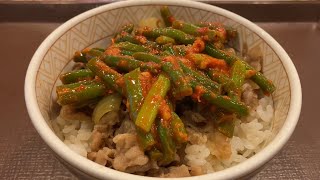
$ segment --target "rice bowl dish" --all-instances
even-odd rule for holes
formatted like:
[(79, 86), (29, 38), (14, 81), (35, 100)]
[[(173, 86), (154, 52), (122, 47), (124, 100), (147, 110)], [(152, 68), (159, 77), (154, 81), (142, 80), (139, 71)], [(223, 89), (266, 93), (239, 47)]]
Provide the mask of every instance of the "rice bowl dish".
[[(250, 52), (242, 52), (243, 60), (240, 60), (240, 52), (236, 52), (237, 33), (235, 29), (223, 26), (220, 22), (201, 22), (198, 26), (174, 19), (168, 7), (164, 6), (160, 10), (163, 20), (153, 17), (140, 21), (138, 27), (132, 24), (123, 25), (113, 38), (111, 45), (106, 48), (96, 47), (76, 51), (73, 57), (75, 64), (72, 71), (60, 75), (60, 79), (64, 85), (57, 86), (57, 101), (62, 106), (59, 116), (52, 122), (52, 126), (59, 137), (68, 147), (77, 153), (97, 163), (120, 171), (142, 175), (157, 177), (183, 177), (201, 175), (222, 170), (242, 162), (254, 155), (266, 144), (271, 136), (271, 123), (274, 116), (273, 101), (270, 95), (274, 90), (273, 84), (261, 75), (260, 82), (254, 78), (261, 69), (261, 56), (258, 48)], [(149, 123), (146, 119), (139, 127), (138, 120), (144, 105), (147, 110), (156, 108), (157, 94), (153, 95), (152, 103), (145, 106), (147, 100), (159, 80), (162, 76), (170, 80), (170, 90), (165, 93), (155, 113), (164, 127), (168, 123), (166, 140), (162, 140), (160, 128), (156, 123), (155, 117)], [(136, 92), (140, 87), (143, 95), (137, 104), (131, 100), (139, 96)], [(197, 89), (219, 94), (208, 97)], [(114, 80), (109, 77), (116, 75), (125, 80)], [(179, 120), (179, 126), (172, 125), (176, 116)], [(94, 88), (88, 85), (96, 85), (98, 94), (93, 95)], [(99, 95), (99, 88), (105, 84), (107, 86)], [(146, 123), (152, 124), (152, 129), (147, 130)], [(219, 52), (225, 56), (217, 55), (211, 52)], [(118, 100), (117, 105), (109, 103)], [(153, 142), (149, 142), (148, 132)], [(217, 96), (221, 96), (222, 100), (218, 100)], [(231, 107), (237, 103), (239, 107)], [(109, 108), (117, 106), (116, 110)], [(162, 89), (164, 85), (156, 87)], [(149, 62), (150, 58), (156, 60)], [(219, 88), (216, 92), (215, 85)], [(245, 107), (241, 111), (240, 106)], [(180, 128), (180, 132), (174, 131)], [(135, 75), (140, 78), (134, 79)], [(176, 78), (175, 73), (180, 77)], [(182, 87), (184, 82), (186, 87)]]
[[(263, 30), (247, 20), (237, 15), (219, 8), (195, 2), (184, 1), (183, 5), (176, 1), (135, 1), (112, 3), (81, 14), (61, 26), (50, 35), (37, 50), (28, 68), (25, 85), (25, 96), (29, 114), (38, 133), (66, 167), (80, 177), (94, 179), (160, 179), (156, 177), (188, 177), (185, 179), (197, 179), (199, 174), (202, 179), (230, 179), (252, 176), (282, 148), (292, 133), (297, 122), (301, 106), (301, 91), (298, 75), (289, 57), (278, 43)], [(230, 107), (222, 107), (224, 114), (235, 114), (224, 119), (235, 123), (221, 123), (212, 118), (208, 118), (208, 114), (222, 108), (214, 102), (218, 98), (207, 92), (209, 86), (216, 88), (215, 84), (210, 84), (214, 77), (208, 73), (211, 67), (203, 68), (209, 64), (194, 63), (200, 58), (211, 56), (206, 50), (191, 53), (188, 57), (173, 55), (173, 59), (178, 59), (179, 65), (187, 76), (177, 77), (191, 77), (190, 69), (210, 80), (205, 89), (196, 86), (207, 81), (191, 80), (198, 77), (186, 78), (195, 94), (176, 100), (172, 92), (177, 86), (176, 81), (172, 80), (170, 72), (162, 69), (164, 63), (177, 61), (170, 58), (162, 58), (169, 53), (176, 53), (177, 47), (172, 51), (160, 50), (158, 54), (148, 47), (146, 52), (133, 52), (124, 48), (125, 43), (111, 41), (124, 25), (133, 23), (135, 31), (140, 27), (152, 25), (158, 28), (164, 28), (159, 11), (162, 5), (168, 5), (178, 22), (173, 28), (183, 32), (183, 22), (193, 24), (199, 27), (211, 22), (222, 22), (223, 26), (236, 30), (238, 34), (236, 41), (230, 41), (222, 47), (217, 43), (210, 48), (217, 48), (230, 55), (239, 57), (255, 69), (262, 72), (265, 77), (273, 82), (276, 88), (273, 93), (267, 93), (250, 78), (252, 72), (247, 74), (246, 81), (241, 81), (241, 103), (236, 103)], [(161, 137), (153, 136), (158, 144), (149, 143), (153, 149), (144, 149), (137, 134), (137, 126), (145, 133), (149, 123), (136, 123), (132, 117), (127, 92), (123, 86), (117, 90), (105, 91), (106, 85), (99, 74), (91, 68), (98, 63), (105, 64), (123, 76), (132, 78), (132, 74), (151, 74), (153, 80), (151, 86), (160, 78), (162, 82), (171, 84), (166, 93), (167, 99), (174, 103), (167, 108), (179, 116), (180, 121), (175, 120), (179, 128), (160, 128)], [(96, 93), (88, 94), (91, 98), (100, 93), (99, 97), (83, 104), (68, 104), (67, 102), (77, 100), (74, 95), (61, 95), (70, 91), (79, 95), (89, 87)], [(102, 52), (119, 43), (120, 54), (113, 54), (109, 51), (101, 58), (97, 58), (86, 66), (87, 62), (74, 62), (75, 52), (80, 59)], [(193, 46), (171, 37), (169, 33), (160, 35), (168, 37), (148, 37), (145, 33), (146, 40), (158, 43), (169, 42), (174, 46)], [(157, 63), (140, 63), (135, 60), (143, 61), (133, 53), (150, 53), (165, 62)], [(102, 106), (97, 106), (110, 95), (119, 108), (106, 112), (100, 111)], [(238, 102), (239, 92), (231, 99), (221, 97), (231, 97), (227, 89), (223, 89), (218, 97), (221, 102)], [(132, 56), (120, 59), (123, 65), (115, 63), (116, 59), (106, 61), (109, 56)], [(201, 31), (200, 39), (209, 44), (212, 39), (204, 34), (209, 31)], [(174, 142), (174, 151), (163, 151), (162, 146), (171, 144), (165, 142)], [(160, 127), (162, 122), (157, 119), (162, 116), (157, 113), (154, 123)], [(60, 77), (69, 73), (82, 76), (63, 78)], [(163, 160), (158, 159), (168, 152), (171, 154)], [(128, 69), (138, 65), (141, 70)], [(160, 138), (170, 138), (173, 141), (164, 141)], [(188, 61), (192, 61), (196, 66), (189, 66)], [(128, 66), (127, 62), (134, 62), (137, 64)], [(88, 98), (87, 96), (79, 96), (81, 100)], [(205, 103), (214, 103), (209, 108)], [(190, 36), (199, 37), (199, 34)], [(226, 66), (231, 68), (232, 63)], [(81, 82), (74, 83), (75, 79)], [(157, 32), (165, 33), (161, 30)]]

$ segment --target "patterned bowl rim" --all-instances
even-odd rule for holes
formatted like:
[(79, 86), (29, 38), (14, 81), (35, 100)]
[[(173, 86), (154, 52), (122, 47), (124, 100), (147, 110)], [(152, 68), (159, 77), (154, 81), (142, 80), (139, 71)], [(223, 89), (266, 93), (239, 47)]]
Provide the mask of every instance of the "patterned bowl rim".
[(214, 173), (186, 178), (192, 180), (201, 178), (202, 180), (217, 179), (232, 179), (250, 174), (273, 158), (281, 149), (286, 143), (292, 134), (298, 121), (301, 109), (302, 99), (301, 85), (297, 71), (289, 56), (276, 40), (272, 38), (269, 34), (253, 23), (246, 19), (236, 14), (218, 7), (202, 3), (185, 0), (181, 1), (173, 0), (143, 0), (139, 1), (122, 1), (101, 6), (83, 13), (71, 19), (56, 29), (44, 40), (35, 53), (30, 63), (26, 74), (24, 91), (27, 109), (31, 120), (35, 128), (41, 137), (50, 148), (67, 163), (73, 167), (93, 177), (104, 179), (138, 179), (142, 180), (155, 178), (129, 174), (101, 166), (77, 154), (67, 147), (54, 133), (50, 128), (43, 117), (38, 106), (35, 88), (36, 86), (36, 77), (42, 60), (53, 43), (68, 30), (80, 22), (97, 14), (114, 9), (132, 6), (147, 5), (171, 5), (183, 7), (190, 7), (212, 12), (222, 15), (239, 23), (246, 27), (259, 36), (271, 47), (279, 57), (287, 73), (289, 81), (291, 94), (291, 99), (290, 106), (287, 117), (282, 127), (279, 132), (271, 142), (263, 149), (258, 153), (244, 162), (232, 167)]

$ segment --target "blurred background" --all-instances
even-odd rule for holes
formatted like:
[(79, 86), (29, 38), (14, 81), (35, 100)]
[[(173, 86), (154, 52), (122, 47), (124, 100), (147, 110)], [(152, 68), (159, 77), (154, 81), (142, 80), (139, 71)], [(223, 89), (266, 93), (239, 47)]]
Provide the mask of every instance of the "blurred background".
[[(23, 90), (25, 74), (32, 55), (43, 40), (57, 27), (71, 18), (85, 11), (105, 4), (114, 2), (116, 0), (82, 0), (76, 1), (70, 0), (52, 1), (54, 0), (40, 1), (27, 0), (29, 1), (0, 1), (0, 50), (2, 65), (0, 72), (0, 82), (1, 88), (0, 97), (1, 101), (0, 106), (0, 179), (76, 179), (53, 155), (49, 149), (37, 134), (31, 123), (25, 106)], [(254, 22), (273, 36), (284, 48), (292, 59), (298, 71), (302, 85), (303, 95), (303, 101), (302, 110), (299, 122), (293, 135), (285, 147), (254, 179), (320, 179), (320, 120), (317, 114), (320, 98), (320, 90), (318, 68), (320, 64), (320, 1), (245, 1), (241, 0), (225, 1), (217, 1), (203, 0), (202, 2), (218, 6), (238, 14)]]

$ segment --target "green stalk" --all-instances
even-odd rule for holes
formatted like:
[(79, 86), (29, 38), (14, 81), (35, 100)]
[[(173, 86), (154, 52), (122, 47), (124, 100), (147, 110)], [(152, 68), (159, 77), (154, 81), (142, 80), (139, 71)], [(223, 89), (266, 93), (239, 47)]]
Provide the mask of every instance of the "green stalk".
[(122, 94), (123, 80), (123, 76), (116, 71), (111, 68), (104, 63), (103, 61), (98, 58), (92, 58), (87, 64), (87, 66), (90, 70), (104, 81), (107, 85), (121, 94)]
[(94, 74), (91, 70), (87, 69), (81, 69), (79, 70), (73, 71), (62, 74), (59, 77), (62, 83), (64, 84), (68, 84), (75, 83), (81, 81), (85, 81), (94, 79)]
[(160, 12), (162, 17), (164, 21), (166, 26), (168, 27), (172, 25), (172, 23), (175, 19), (172, 14), (168, 7), (167, 6), (163, 6), (160, 8)]
[(147, 63), (136, 60), (130, 57), (122, 56), (117, 56), (107, 55), (106, 57), (105, 55), (103, 60), (108, 66), (117, 68), (118, 69), (127, 72), (131, 71), (137, 68), (141, 68), (141, 70), (145, 71), (149, 71), (153, 73), (159, 73), (161, 67), (159, 64), (153, 63)]
[(58, 104), (63, 105), (73, 104), (71, 105), (81, 104), (102, 96), (106, 93), (106, 88), (103, 83), (101, 83), (93, 80), (91, 81), (86, 81), (80, 82), (64, 85), (58, 86), (56, 87), (57, 99)]
[[(248, 70), (252, 70), (256, 71), (254, 68), (244, 61), (242, 60), (238, 57), (231, 55), (228, 54), (218, 49), (211, 45), (209, 45), (207, 44), (205, 48), (206, 53), (213, 57), (221, 59), (223, 59), (230, 65), (232, 65), (235, 61), (239, 60), (240, 61), (245, 65), (247, 71)], [(273, 83), (265, 77), (262, 73), (257, 71), (251, 78), (265, 93), (270, 94), (275, 91), (275, 87)]]
[(157, 80), (152, 86), (144, 101), (135, 121), (136, 126), (140, 128), (141, 130), (145, 132), (149, 132), (154, 121), (155, 121), (161, 101), (163, 100), (167, 93), (170, 88), (170, 80), (165, 75), (161, 74), (160, 74)]
[(183, 44), (192, 44), (195, 40), (195, 38), (194, 37), (179, 30), (170, 28), (155, 28), (151, 29), (144, 29), (142, 33), (142, 35), (143, 35), (150, 38), (156, 38), (160, 36), (166, 36), (174, 39), (174, 40)]

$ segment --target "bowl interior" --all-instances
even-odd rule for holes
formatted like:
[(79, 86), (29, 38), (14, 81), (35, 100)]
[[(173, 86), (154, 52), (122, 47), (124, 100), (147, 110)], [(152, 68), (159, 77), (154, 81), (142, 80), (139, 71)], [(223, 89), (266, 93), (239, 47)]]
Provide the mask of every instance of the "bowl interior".
[[(109, 10), (93, 15), (85, 20), (66, 30), (64, 34), (54, 42), (45, 54), (38, 71), (36, 75), (36, 92), (37, 102), (42, 115), (49, 126), (51, 127), (50, 121), (56, 116), (55, 89), (56, 84), (59, 84), (58, 77), (61, 73), (70, 69), (72, 63), (71, 59), (75, 51), (83, 49), (87, 47), (104, 47), (108, 45), (113, 34), (118, 31), (121, 26), (128, 23), (138, 24), (140, 20), (150, 17), (156, 17), (160, 18), (159, 9), (160, 6), (148, 5), (137, 5)], [(256, 33), (251, 30), (247, 27), (227, 17), (202, 9), (195, 7), (186, 7), (181, 5), (177, 6), (170, 6), (173, 13), (177, 18), (189, 22), (194, 23), (202, 21), (207, 22), (221, 22), (238, 30), (239, 34), (239, 44), (238, 49), (240, 52), (247, 51), (259, 51), (263, 60), (262, 69), (266, 77), (273, 81), (277, 89), (272, 95), (274, 103), (275, 115), (271, 128), (273, 135), (277, 134), (286, 120), (291, 100), (291, 93), (288, 75), (279, 57), (271, 47)]]

